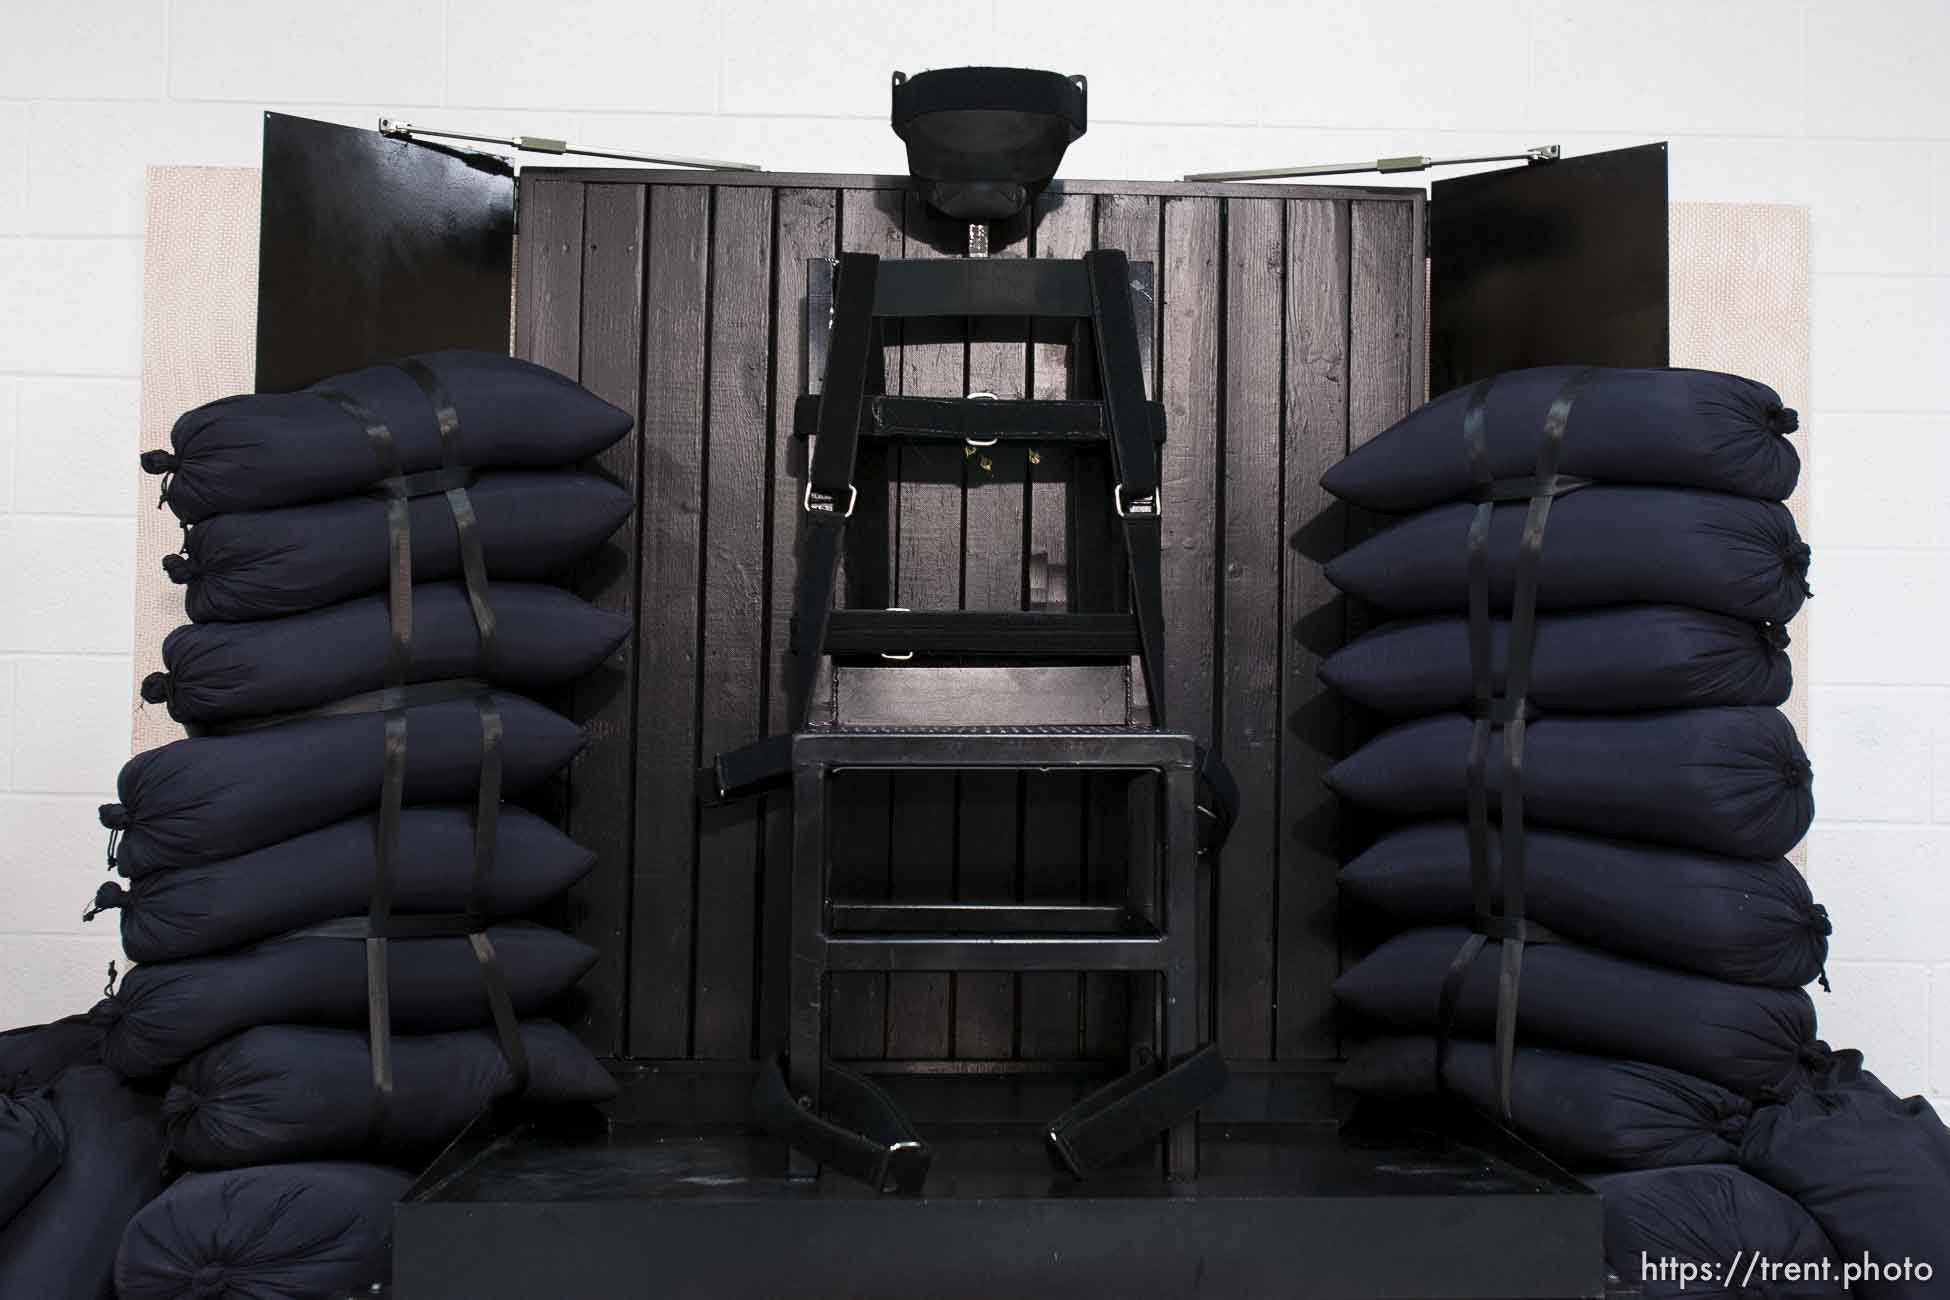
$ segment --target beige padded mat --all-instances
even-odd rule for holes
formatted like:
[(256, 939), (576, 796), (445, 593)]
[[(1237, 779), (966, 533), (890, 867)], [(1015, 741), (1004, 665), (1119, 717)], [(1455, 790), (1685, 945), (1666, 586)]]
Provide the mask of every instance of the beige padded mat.
[[(1777, 389), (1785, 403), (1801, 412), (1801, 429), (1791, 437), (1804, 463), (1798, 488), (1788, 502), (1804, 539), (1814, 544), (1809, 496), (1813, 473), (1809, 406), (1810, 332), (1809, 212), (1801, 206), (1688, 202), (1671, 204), (1671, 358), (1674, 365), (1733, 372), (1760, 379)], [(1807, 746), (1809, 736), (1807, 677), (1809, 672), (1808, 617), (1804, 610), (1789, 626), (1795, 686), (1785, 710)], [(1806, 843), (1789, 855), (1806, 870)]]
[[(142, 449), (167, 447), (170, 427), (180, 413), (202, 402), (253, 389), (260, 181), (258, 169), (173, 166), (147, 168), (140, 431)], [(161, 706), (144, 706), (138, 693), (142, 677), (161, 668), (160, 645), (167, 633), (185, 620), (182, 588), (168, 581), (160, 566), (160, 557), (179, 548), (182, 535), (170, 512), (149, 507), (157, 500), (159, 480), (134, 469), (141, 482), (136, 533), (133, 746), (138, 752), (180, 737), (183, 733)]]

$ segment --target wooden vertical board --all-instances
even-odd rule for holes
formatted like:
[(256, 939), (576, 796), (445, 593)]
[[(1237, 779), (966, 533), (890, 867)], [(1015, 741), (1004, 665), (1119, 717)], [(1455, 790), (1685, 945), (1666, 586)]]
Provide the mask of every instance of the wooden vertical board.
[[(1411, 372), (1424, 304), (1416, 298), (1414, 264), (1422, 260), (1422, 248), (1415, 242), (1416, 212), (1409, 203), (1356, 200), (1350, 203), (1348, 451), (1357, 449), (1406, 413), (1423, 380)], [(1381, 726), (1375, 716), (1344, 702), (1342, 710), (1342, 746), (1350, 752), (1376, 735)], [(1379, 818), (1344, 808), (1342, 840), (1344, 854), (1351, 855), (1369, 843), (1381, 823)], [(1386, 519), (1369, 511), (1345, 509), (1344, 546), (1351, 547), (1385, 527)], [(1355, 601), (1345, 601), (1345, 637), (1350, 641), (1380, 622), (1380, 614)], [(1342, 930), (1343, 962), (1351, 955), (1350, 937)]]
[[(883, 774), (855, 774), (833, 783), (830, 817), (831, 892), (837, 897), (869, 899), (886, 897), (890, 859), (892, 780)], [(851, 972), (830, 978), (829, 1051), (841, 1059), (877, 1058), (887, 1054), (887, 975)], [(848, 530), (848, 599), (853, 598), (862, 566), (853, 562), (856, 555), (871, 556), (882, 571), (892, 572), (886, 556), (893, 544), (891, 505), (887, 503), (884, 457), (863, 453), (854, 473), (862, 501)], [(900, 192), (846, 190), (840, 200), (841, 249), (898, 258), (902, 253), (903, 200)], [(897, 382), (899, 374), (898, 330), (890, 331), (885, 369)], [(891, 589), (877, 580), (861, 584), (872, 589), (868, 594), (884, 604)]]
[(701, 186), (650, 186), (644, 347), (643, 486), (639, 509), (643, 553), (638, 606), (637, 790), (629, 1040), (632, 1056), (683, 1057), (691, 1054), (696, 804), (692, 778), (697, 761), (697, 672), (708, 303), (709, 190)]
[[(758, 187), (725, 187), (713, 190), (706, 433), (699, 739), (703, 758), (744, 745), (760, 737), (765, 643), (765, 516), (771, 488), (766, 477), (770, 368), (770, 287), (773, 190)], [(754, 983), (760, 804), (746, 801), (699, 812), (693, 1054), (709, 1059), (749, 1059), (753, 1054), (757, 988)]]
[[(1161, 202), (1156, 196), (1107, 194), (1098, 198), (1094, 246), (1122, 249), (1132, 263), (1152, 263), (1149, 311), (1139, 302), (1139, 322), (1149, 321), (1151, 329), (1139, 339), (1147, 365), (1145, 377), (1146, 392), (1154, 397), (1160, 392), (1157, 368), (1163, 320), (1157, 301), (1164, 273), (1161, 263)], [(1129, 859), (1128, 776), (1111, 775), (1088, 778), (1084, 801), (1086, 825), (1086, 892), (1093, 901), (1116, 901), (1123, 896), (1126, 877), (1133, 867)], [(1130, 977), (1096, 973), (1083, 976), (1083, 1051), (1089, 1057), (1122, 1057), (1129, 1042)], [(1113, 600), (1120, 608), (1129, 606), (1120, 531), (1107, 519), (1102, 526), (1112, 543), (1117, 585)], [(1166, 620), (1176, 618), (1174, 595), (1166, 582)]]
[(1283, 636), (1278, 617), (1284, 547), (1281, 535), (1282, 354), (1285, 307), (1284, 204), (1277, 199), (1230, 200), (1226, 219), (1222, 559), (1219, 749), (1240, 787), (1240, 810), (1216, 873), (1218, 1039), (1230, 1059), (1263, 1060), (1271, 1057), (1277, 894), (1279, 730), (1277, 709)]
[(579, 182), (539, 181), (522, 188), (522, 227), (517, 250), (519, 288), (515, 335), (515, 354), (572, 378), (579, 378), (585, 186)]
[(1338, 801), (1323, 785), (1323, 774), (1341, 754), (1341, 708), (1316, 677), (1320, 662), (1343, 642), (1344, 616), (1336, 591), (1325, 579), (1321, 560), (1337, 549), (1344, 524), (1341, 510), (1319, 484), (1320, 476), (1343, 456), (1347, 417), (1348, 247), (1346, 202), (1320, 199), (1287, 202), (1285, 396), (1286, 401), (1281, 530), (1286, 553), (1278, 630), (1284, 646), (1277, 711), (1284, 728), (1278, 776), (1280, 819), (1274, 1054), (1279, 1059), (1332, 1059), (1336, 1054), (1331, 983), (1339, 971), (1337, 874), (1341, 850)]
[[(809, 390), (805, 341), (806, 263), (811, 258), (831, 258), (837, 250), (838, 194), (830, 189), (788, 189), (776, 191), (771, 326), (773, 343), (770, 454), (765, 473), (771, 489), (767, 531), (770, 549), (766, 638), (767, 670), (765, 731), (775, 735), (792, 726), (790, 629), (798, 577), (800, 494), (807, 468), (807, 444), (793, 436), (794, 399)], [(788, 977), (792, 796), (786, 791), (764, 797), (762, 828), (762, 897), (759, 936), (758, 1050), (761, 1057), (785, 1042)]]
[[(1166, 408), (1168, 436), (1163, 459), (1163, 562), (1166, 622), (1168, 720), (1173, 729), (1189, 732), (1202, 743), (1211, 744), (1214, 671), (1217, 423), (1219, 411), (1221, 264), (1219, 200), (1202, 198), (1166, 198), (1163, 203), (1162, 331), (1159, 358), (1159, 398)], [(1208, 977), (1200, 1021), (1201, 1038), (1210, 1038), (1214, 981)], [(1203, 868), (1200, 913), (1210, 919), (1211, 870)], [(1203, 970), (1213, 971), (1212, 930), (1206, 931)]]
[[(963, 528), (962, 449), (955, 445), (908, 443), (893, 452), (897, 496), (895, 605), (916, 610), (960, 608)], [(944, 901), (954, 897), (956, 835), (943, 833), (955, 825), (957, 778), (949, 772), (893, 776), (890, 893), (903, 900)], [(888, 990), (888, 1053), (895, 1058), (944, 1058), (951, 1054), (953, 977), (933, 972), (892, 974)], [(923, 319), (903, 322), (899, 388), (904, 394), (961, 396), (965, 392), (967, 326), (960, 320)], [(965, 226), (947, 220), (911, 193), (905, 201), (904, 256), (911, 259), (952, 256), (965, 245)]]
[[(1014, 610), (1022, 607), (1025, 582), (1024, 547), (1027, 450), (1019, 443), (964, 449), (961, 456), (965, 504), (961, 604), (967, 609)], [(1021, 803), (1019, 775), (1005, 772), (965, 772), (958, 777), (956, 898), (979, 901), (1009, 901), (1015, 897), (1018, 883)], [(968, 973), (953, 976), (954, 1011), (953, 1056), (974, 1059), (1004, 1059), (1012, 1054), (1015, 1039), (1016, 977), (1006, 973)], [(1007, 400), (1026, 396), (1028, 357), (1024, 318), (973, 318), (968, 321), (967, 389)], [(1029, 252), (1029, 222), (1019, 219), (993, 228), (990, 257), (1022, 258)]]
[[(566, 824), (571, 834), (598, 855), (595, 869), (567, 893), (564, 908), (568, 929), (598, 950), (597, 965), (583, 982), (578, 1030), (610, 1056), (622, 1054), (626, 1026), (633, 819), (636, 648), (632, 637), (572, 690), (571, 713), (588, 736), (588, 746), (570, 770)], [(639, 481), (639, 433), (643, 291), (643, 228), (646, 194), (642, 186), (599, 184), (587, 187), (583, 228), (580, 383), (591, 391), (632, 414), (631, 432), (590, 466), (637, 496)], [(600, 549), (577, 566), (577, 593), (599, 607), (634, 617), (637, 590), (640, 517), (633, 513)]]

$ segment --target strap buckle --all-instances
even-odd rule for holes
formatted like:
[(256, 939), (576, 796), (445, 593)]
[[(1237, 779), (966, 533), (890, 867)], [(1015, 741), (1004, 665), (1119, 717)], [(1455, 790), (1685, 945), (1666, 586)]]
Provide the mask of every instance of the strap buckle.
[[(885, 661), (896, 662), (902, 662), (911, 661), (915, 656), (915, 652), (910, 650), (905, 652), (880, 652), (880, 658)], [(884, 612), (891, 613), (908, 613), (912, 611), (906, 607), (887, 607)]]
[(808, 513), (820, 513), (834, 515), (842, 519), (850, 519), (857, 503), (857, 486), (848, 484), (849, 495), (847, 507), (842, 514), (836, 510), (836, 497), (822, 492), (818, 494), (818, 501), (813, 500), (815, 494), (813, 484), (808, 481), (802, 500), (803, 509)]
[(931, 1160), (926, 1144), (917, 1140), (899, 1140), (887, 1147), (875, 1185), (877, 1191), (883, 1194), (899, 1191), (908, 1194), (918, 1194), (927, 1174)]
[(1115, 510), (1119, 518), (1160, 518), (1162, 511), (1162, 489), (1155, 489), (1146, 497), (1135, 497), (1128, 503), (1124, 500), (1123, 486), (1120, 482), (1114, 488), (1113, 498)]
[[(971, 436), (964, 436), (964, 442), (967, 447), (973, 449), (983, 449), (994, 447), (999, 441), (999, 437), (993, 436), (984, 439)], [(995, 401), (999, 399), (994, 392), (984, 390), (966, 394), (966, 400), (982, 400)]]

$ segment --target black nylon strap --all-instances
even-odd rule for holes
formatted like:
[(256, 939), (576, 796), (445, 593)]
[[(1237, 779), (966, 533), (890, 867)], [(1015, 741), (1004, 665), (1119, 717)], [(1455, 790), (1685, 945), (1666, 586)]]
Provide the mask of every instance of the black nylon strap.
[(801, 1104), (787, 1081), (784, 1058), (777, 1055), (762, 1065), (754, 1085), (753, 1106), (765, 1130), (826, 1166), (884, 1192), (891, 1190), (903, 1195), (921, 1194), (933, 1155), (894, 1100), (874, 1082), (833, 1062), (823, 1063), (820, 1085), (824, 1108), (837, 1119), (829, 1120)]
[(1145, 1065), (1086, 1096), (1052, 1122), (1047, 1131), (1049, 1149), (1064, 1168), (1080, 1180), (1114, 1162), (1117, 1158), (1191, 1116), (1226, 1086), (1230, 1074), (1216, 1042), (1197, 1050), (1168, 1069)]
[(1527, 501), (1542, 497), (1558, 497), (1591, 485), (1594, 479), (1554, 473), (1547, 475), (1479, 481), (1471, 490), (1468, 499), (1479, 504), (1514, 501)]
[[(388, 686), (398, 686), (407, 679), (410, 660), (412, 617), (411, 582), (411, 528), (410, 509), (405, 492), (389, 492), (387, 505), (389, 618), (391, 637), (386, 679)], [(313, 391), (337, 406), (364, 427), (378, 464), (382, 482), (405, 482), (395, 438), (386, 424), (355, 398), (334, 388), (321, 388)]]
[[(480, 640), (480, 660), (482, 675), (493, 678), (496, 648), (494, 615), (489, 597), (488, 579), (477, 521), (463, 480), (446, 486), (445, 495), (455, 523), (464, 581)], [(442, 450), (443, 472), (464, 475), (467, 467), (460, 443), (461, 427), (457, 411), (443, 380), (431, 368), (417, 358), (408, 357), (395, 364), (419, 387), (434, 411)]]
[(878, 255), (846, 252), (839, 259), (826, 373), (823, 379), (817, 435), (809, 472), (810, 508), (848, 514), (853, 493), (853, 473), (871, 358), (878, 331), (874, 313), (874, 299), (879, 270)]
[(1090, 282), (1095, 340), (1103, 393), (1104, 419), (1110, 433), (1115, 472), (1126, 511), (1149, 498), (1155, 515), (1158, 480), (1155, 445), (1149, 436), (1149, 422), (1134, 311), (1131, 303), (1129, 263), (1122, 250), (1106, 249), (1089, 252), (1083, 257)]
[(789, 733), (767, 737), (734, 750), (720, 752), (712, 762), (698, 770), (696, 795), (705, 806), (718, 806), (783, 784), (790, 773), (792, 737)]
[(205, 726), (200, 729), (204, 734), (221, 735), (236, 734), (299, 721), (387, 712), (481, 695), (493, 689), (489, 683), (478, 679), (449, 679), (387, 687), (346, 697), (309, 709)]
[(383, 497), (411, 499), (443, 493), (455, 488), (472, 487), (478, 476), (478, 471), (470, 467), (452, 466), (383, 479), (373, 486), (370, 494)]
[[(481, 727), (481, 765), (474, 821), (474, 857), (469, 910), (478, 916), (486, 912), (486, 886), (494, 864), (503, 778), (504, 723), (491, 695), (483, 695), (477, 700)], [(469, 938), (480, 965), (497, 1034), (514, 1082), (510, 1096), (519, 1096), (528, 1088), (530, 1065), (505, 977), (488, 937), (477, 929)]]
[(386, 713), (380, 815), (377, 830), (374, 882), (368, 917), (370, 935), (366, 940), (369, 1037), (376, 1106), (384, 1108), (394, 1088), (390, 1052), (390, 1006), (386, 933), (391, 915), (407, 753), (407, 715), (402, 709)]
[(804, 516), (806, 526), (795, 598), (796, 603), (790, 639), (792, 662), (788, 707), (792, 731), (805, 727), (822, 659), (843, 548), (845, 516), (828, 511), (808, 511)]

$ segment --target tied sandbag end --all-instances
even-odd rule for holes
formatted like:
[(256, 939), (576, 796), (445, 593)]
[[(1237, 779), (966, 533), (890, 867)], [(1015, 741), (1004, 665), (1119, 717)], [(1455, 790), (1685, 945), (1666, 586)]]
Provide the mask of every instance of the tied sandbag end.
[(1798, 412), (1793, 408), (1779, 406), (1771, 410), (1768, 415), (1768, 428), (1776, 435), (1785, 436), (1796, 432), (1799, 428)]
[(146, 675), (141, 682), (140, 693), (141, 697), (146, 703), (155, 704), (168, 703), (171, 692), (170, 674), (162, 671), (155, 671)]
[(124, 907), (132, 896), (115, 881), (109, 881), (103, 883), (97, 890), (90, 905), (82, 912), (82, 921), (91, 922), (101, 911)]
[(139, 460), (142, 469), (147, 473), (153, 475), (160, 475), (174, 472), (179, 466), (179, 458), (169, 451), (154, 449), (140, 453)]
[(197, 568), (187, 555), (180, 553), (171, 553), (162, 557), (162, 566), (170, 581), (178, 585), (186, 584), (197, 575)]

